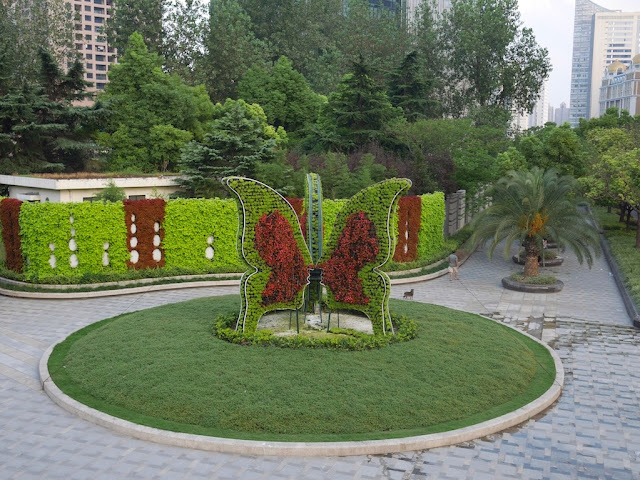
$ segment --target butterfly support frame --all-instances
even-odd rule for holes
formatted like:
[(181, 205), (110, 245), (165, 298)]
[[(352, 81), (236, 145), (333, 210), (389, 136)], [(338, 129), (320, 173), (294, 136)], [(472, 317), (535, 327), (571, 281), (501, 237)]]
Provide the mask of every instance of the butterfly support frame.
[[(411, 187), (409, 179), (389, 179), (366, 188), (349, 199), (337, 216), (329, 239), (324, 243), (321, 216), (321, 192), (319, 177), (315, 176), (317, 186), (308, 189), (306, 207), (311, 214), (307, 223), (309, 246), (305, 241), (300, 222), (293, 208), (285, 198), (268, 186), (255, 180), (241, 177), (227, 177), (222, 181), (237, 197), (239, 217), (238, 240), (238, 254), (249, 267), (240, 280), (241, 306), (237, 327), (245, 333), (255, 332), (259, 320), (265, 313), (276, 310), (299, 310), (305, 303), (305, 291), (310, 282), (310, 272), (322, 271), (322, 283), (327, 289), (327, 304), (331, 310), (349, 309), (363, 312), (371, 321), (374, 334), (394, 333), (389, 310), (390, 280), (386, 274), (379, 270), (392, 256), (396, 242), (395, 214), (400, 196)], [(316, 213), (314, 223), (314, 198)]]

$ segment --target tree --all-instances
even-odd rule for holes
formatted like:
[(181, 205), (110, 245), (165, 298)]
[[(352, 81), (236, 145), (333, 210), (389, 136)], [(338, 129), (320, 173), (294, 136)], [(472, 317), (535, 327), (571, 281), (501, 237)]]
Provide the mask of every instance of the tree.
[(135, 32), (139, 33), (150, 51), (159, 54), (163, 54), (163, 40), (165, 36), (163, 25), (163, 18), (166, 6), (164, 0), (114, 0), (112, 14), (106, 29), (110, 45), (116, 47), (120, 57), (128, 47), (130, 36)]
[(180, 182), (187, 192), (193, 196), (211, 197), (225, 193), (220, 182), (221, 177), (234, 175), (254, 177), (259, 164), (271, 162), (275, 158), (276, 150), (286, 142), (286, 133), (281, 127), (277, 129), (267, 123), (266, 115), (258, 104), (251, 105), (241, 100), (228, 100), (223, 104), (215, 105), (214, 119), (210, 126), (210, 130), (201, 141), (192, 141), (185, 146), (180, 157), (181, 171), (187, 178)]
[(204, 69), (205, 40), (208, 36), (208, 13), (209, 3), (204, 0), (168, 0), (165, 8), (164, 25), (164, 34), (162, 51), (164, 56), (164, 65), (167, 73), (176, 73), (188, 84), (192, 86), (205, 83), (207, 76)]
[(72, 65), (66, 74), (62, 72), (52, 54), (45, 50), (40, 50), (40, 81), (36, 84), (26, 84), (20, 88), (11, 88), (5, 96), (0, 97), (0, 155), (3, 159), (1, 171), (5, 173), (24, 173), (68, 170), (73, 171), (84, 169), (87, 161), (95, 152), (95, 144), (91, 141), (90, 134), (101, 118), (103, 111), (100, 103), (90, 107), (74, 107), (72, 102), (84, 97), (85, 83), (83, 79), (83, 66), (78, 60)]
[(107, 169), (112, 170), (127, 170), (147, 172), (163, 171), (176, 165), (178, 153), (183, 145), (192, 138), (201, 139), (205, 132), (205, 125), (212, 117), (214, 108), (203, 86), (193, 87), (186, 86), (178, 76), (166, 74), (162, 70), (160, 56), (147, 50), (141, 35), (134, 33), (130, 37), (128, 46), (119, 65), (113, 65), (110, 75), (110, 82), (99, 99), (104, 102), (110, 113), (104, 129), (97, 137), (98, 143), (109, 149)]
[(227, 98), (236, 98), (237, 83), (252, 65), (261, 64), (267, 56), (268, 43), (257, 39), (254, 33), (251, 19), (244, 11), (237, 0), (219, 0), (210, 4), (208, 35), (205, 40), (206, 52), (204, 59), (204, 68), (208, 75), (206, 86), (212, 101), (222, 102)]
[(453, 86), (450, 99), (449, 112), (454, 115), (460, 115), (473, 106), (501, 105), (508, 110), (531, 111), (537, 99), (537, 95), (551, 68), (547, 51), (536, 44), (532, 31), (521, 26), (517, 0), (453, 0), (451, 9), (443, 14), (442, 27), (439, 31), (445, 66), (442, 70), (448, 84)]
[(473, 223), (474, 231), (471, 238), (474, 245), (489, 242), (489, 258), (493, 255), (495, 248), (504, 241), (504, 256), (508, 256), (515, 241), (519, 241), (525, 251), (524, 277), (534, 277), (538, 275), (538, 258), (543, 247), (544, 239), (552, 238), (560, 245), (572, 249), (581, 264), (585, 259), (590, 267), (593, 262), (592, 251), (599, 256), (599, 234), (578, 211), (575, 195), (576, 182), (571, 176), (559, 176), (555, 170), (545, 170), (535, 167), (529, 171), (511, 172), (494, 184), (489, 193), (492, 201), (490, 206), (478, 214)]
[(369, 73), (370, 69), (362, 57), (352, 65), (352, 73), (345, 75), (337, 90), (329, 96), (328, 103), (325, 107), (323, 114), (328, 124), (332, 125), (344, 148), (349, 149), (380, 139), (383, 134), (383, 126), (391, 120), (401, 116), (401, 110), (392, 106), (384, 90), (377, 85)]
[(548, 123), (542, 128), (530, 129), (525, 136), (517, 140), (517, 148), (525, 157), (529, 166), (537, 166), (545, 169), (556, 168), (560, 174), (578, 177), (585, 174), (585, 149), (582, 141), (571, 127), (567, 124), (557, 127), (555, 123)]
[(113, 180), (111, 179), (107, 184), (103, 190), (97, 194), (94, 198), (95, 201), (110, 202), (116, 202), (124, 200), (127, 197), (123, 188), (117, 186)]
[(248, 102), (260, 104), (267, 116), (268, 122), (276, 127), (283, 126), (288, 133), (297, 131), (316, 121), (320, 110), (324, 102), (322, 97), (314, 93), (304, 76), (294, 69), (290, 60), (282, 56), (271, 69), (254, 66), (244, 75), (238, 86), (238, 96)]
[(37, 83), (41, 69), (40, 49), (45, 49), (55, 53), (57, 60), (64, 65), (73, 63), (77, 55), (72, 43), (73, 35), (73, 15), (70, 4), (62, 0), (5, 0), (0, 3), (0, 95), (5, 95), (10, 87), (20, 87), (26, 83)]
[(405, 56), (402, 62), (389, 76), (389, 89), (388, 91), (389, 99), (393, 106), (400, 107), (403, 111), (405, 118), (410, 121), (414, 121), (422, 118), (435, 116), (436, 102), (429, 99), (430, 89), (425, 78), (425, 73), (420, 64), (417, 51), (414, 50)]
[[(587, 131), (587, 139), (593, 150), (593, 155), (589, 164), (587, 175), (579, 180), (587, 197), (608, 205), (622, 202), (630, 209), (640, 213), (640, 152), (632, 135), (628, 130), (621, 128), (594, 128)], [(640, 248), (640, 224), (636, 231), (636, 248)], [(622, 222), (624, 212), (622, 210), (621, 217)]]

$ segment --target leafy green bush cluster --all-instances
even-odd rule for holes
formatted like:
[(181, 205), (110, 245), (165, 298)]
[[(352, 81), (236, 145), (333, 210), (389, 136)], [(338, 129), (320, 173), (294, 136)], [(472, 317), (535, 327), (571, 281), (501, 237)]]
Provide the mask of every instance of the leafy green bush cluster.
[(433, 192), (435, 193), (421, 195), (422, 202), (421, 221), (418, 237), (418, 259), (423, 259), (429, 257), (434, 253), (439, 251), (444, 245), (445, 199), (444, 193), (440, 192)]
[(285, 336), (275, 336), (271, 330), (257, 330), (251, 333), (246, 333), (236, 329), (238, 314), (229, 313), (219, 315), (213, 325), (212, 329), (215, 336), (231, 343), (242, 345), (249, 345), (270, 346), (295, 349), (304, 348), (314, 349), (323, 348), (334, 350), (344, 350), (357, 351), (381, 348), (393, 344), (410, 340), (417, 336), (417, 325), (415, 321), (404, 316), (392, 315), (392, 321), (396, 330), (395, 335), (368, 334), (350, 329), (331, 328), (328, 335), (314, 337), (305, 335)]
[[(0, 222), (0, 265), (5, 265), (6, 261), (6, 252), (5, 248), (4, 241), (2, 241), (2, 222)], [(0, 196), (0, 200), (1, 202), (4, 197)]]
[(323, 199), (322, 205), (324, 228), (324, 239), (330, 239), (333, 228), (336, 219), (338, 214), (347, 202), (349, 200), (343, 199)]
[(126, 245), (126, 229), (124, 221), (124, 211), (121, 203), (65, 203), (23, 203), (20, 213), (20, 224), (23, 255), (25, 259), (24, 271), (26, 280), (44, 280), (59, 277), (77, 278), (89, 273), (113, 273), (127, 271), (126, 262), (129, 257)]
[(557, 281), (556, 277), (549, 275), (545, 275), (529, 276), (525, 277), (523, 273), (518, 272), (513, 274), (508, 278), (516, 282), (532, 285), (551, 285), (556, 283)]
[[(230, 271), (241, 271), (244, 267), (244, 263), (239, 259), (236, 246), (236, 233), (238, 229), (238, 215), (235, 201), (231, 200), (211, 199), (178, 199), (167, 202), (164, 223), (165, 236), (163, 242), (166, 261), (165, 268), (183, 268), (195, 272)], [(209, 259), (206, 254), (208, 248), (213, 249), (213, 258)]]

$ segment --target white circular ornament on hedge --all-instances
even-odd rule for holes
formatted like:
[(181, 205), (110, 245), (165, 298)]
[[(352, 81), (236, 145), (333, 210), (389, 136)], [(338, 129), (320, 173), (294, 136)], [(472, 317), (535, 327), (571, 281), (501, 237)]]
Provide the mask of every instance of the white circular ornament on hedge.
[(77, 244), (75, 240), (75, 239), (72, 238), (69, 242), (69, 249), (70, 251), (75, 252), (77, 249)]
[(79, 263), (78, 260), (77, 256), (78, 255), (74, 254), (70, 257), (69, 261), (71, 268), (77, 268)]
[(159, 249), (154, 249), (152, 253), (152, 258), (157, 262), (159, 262), (160, 261), (162, 257), (161, 252)]
[(131, 263), (135, 264), (138, 262), (139, 258), (139, 254), (136, 250), (132, 250), (130, 253), (130, 259)]
[(214, 251), (212, 247), (210, 246), (206, 248), (205, 252), (205, 256), (208, 260), (212, 260), (214, 256)]
[(156, 247), (160, 246), (161, 240), (159, 235), (154, 235), (153, 240), (153, 245)]
[(136, 248), (138, 243), (137, 237), (131, 237), (130, 240), (130, 244), (131, 248)]

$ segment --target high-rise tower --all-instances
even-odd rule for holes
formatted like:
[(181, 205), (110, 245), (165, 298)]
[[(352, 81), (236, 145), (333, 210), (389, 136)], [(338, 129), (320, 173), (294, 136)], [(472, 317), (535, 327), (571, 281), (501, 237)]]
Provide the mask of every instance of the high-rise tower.
[(572, 126), (578, 126), (578, 118), (588, 118), (590, 107), (592, 56), (594, 21), (594, 15), (598, 12), (608, 12), (609, 10), (602, 7), (589, 0), (576, 0), (575, 10), (573, 44), (572, 65), (570, 96), (570, 110), (569, 121)]

